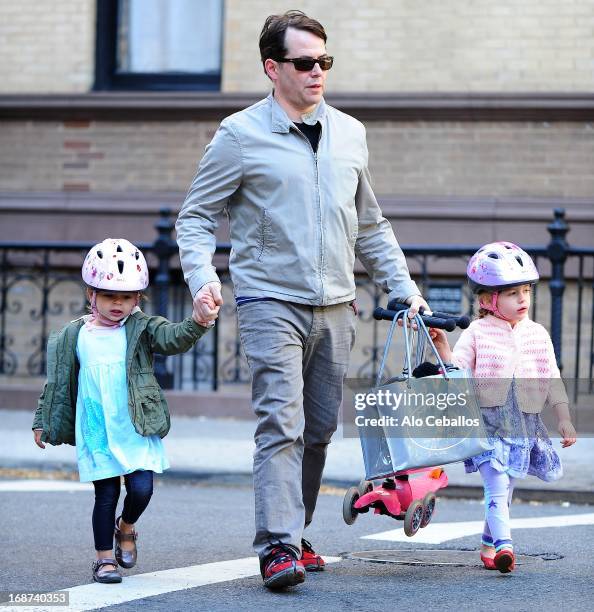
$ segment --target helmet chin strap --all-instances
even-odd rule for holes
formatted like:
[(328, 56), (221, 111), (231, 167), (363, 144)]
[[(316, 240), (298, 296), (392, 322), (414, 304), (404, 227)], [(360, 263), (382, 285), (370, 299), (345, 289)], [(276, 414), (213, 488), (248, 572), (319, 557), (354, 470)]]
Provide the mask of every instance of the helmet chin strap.
[(497, 305), (497, 301), (499, 293), (500, 292), (496, 291), (491, 294), (491, 305), (486, 305), (481, 302), (481, 306), (492, 313), (499, 318), (503, 320), (510, 321), (511, 319), (505, 316), (498, 310)]
[[(105, 327), (114, 328), (121, 327), (125, 322), (128, 316), (119, 321), (114, 321), (102, 315), (98, 310), (96, 304), (96, 300), (97, 294), (95, 290), (93, 290), (90, 303), (91, 307), (92, 314), (89, 323), (95, 321), (99, 321), (100, 325)], [(136, 296), (135, 306), (138, 305), (138, 293)]]

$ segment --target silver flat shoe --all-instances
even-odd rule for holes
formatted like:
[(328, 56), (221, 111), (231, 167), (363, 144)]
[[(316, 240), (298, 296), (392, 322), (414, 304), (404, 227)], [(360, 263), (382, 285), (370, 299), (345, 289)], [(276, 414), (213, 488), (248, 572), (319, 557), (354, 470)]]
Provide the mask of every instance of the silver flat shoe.
[[(130, 534), (123, 533), (118, 526), (121, 516), (116, 519), (114, 532), (115, 542), (115, 557), (119, 565), (127, 569), (129, 569), (135, 566), (137, 561), (137, 552), (136, 541), (138, 538), (138, 534), (135, 530)], [(120, 544), (124, 541), (130, 541), (134, 543), (134, 547), (133, 550), (122, 550)]]
[[(120, 572), (117, 568), (118, 564), (114, 558), (103, 558), (95, 561), (92, 565), (92, 573), (94, 581), (100, 583), (118, 583), (122, 582), (122, 576)], [(112, 565), (115, 566), (116, 570), (108, 569), (101, 569), (108, 565)]]

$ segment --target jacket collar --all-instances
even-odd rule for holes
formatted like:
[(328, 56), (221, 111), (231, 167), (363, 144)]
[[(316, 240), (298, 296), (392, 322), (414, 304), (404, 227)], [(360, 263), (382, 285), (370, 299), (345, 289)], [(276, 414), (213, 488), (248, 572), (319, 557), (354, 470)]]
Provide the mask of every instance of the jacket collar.
[(524, 328), (528, 323), (531, 320), (527, 317), (521, 320), (512, 328), (511, 324), (507, 321), (491, 314), (484, 316), (483, 320), (490, 325), (496, 327), (510, 331), (515, 331)]
[[(294, 123), (288, 116), (284, 110), (274, 97), (274, 91), (272, 91), (267, 98), (271, 107), (271, 131), (278, 133), (288, 133), (294, 124)], [(326, 105), (323, 97), (312, 114), (312, 123), (316, 121), (322, 122), (324, 120), (326, 113)]]

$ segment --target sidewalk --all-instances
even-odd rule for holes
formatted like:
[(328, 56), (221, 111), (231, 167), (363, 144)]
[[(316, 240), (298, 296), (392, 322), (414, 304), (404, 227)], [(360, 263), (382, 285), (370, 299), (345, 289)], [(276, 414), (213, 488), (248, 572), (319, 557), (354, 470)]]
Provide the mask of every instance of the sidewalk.
[[(173, 415), (171, 431), (164, 441), (171, 467), (166, 473), (170, 476), (213, 477), (219, 475), (250, 476), (252, 469), (254, 421), (177, 416)], [(42, 450), (34, 444), (31, 430), (32, 412), (17, 410), (0, 410), (0, 433), (3, 441), (0, 447), (0, 468), (32, 468), (76, 470), (76, 457), (74, 447), (63, 445)], [(558, 438), (553, 441), (563, 461), (565, 476), (557, 482), (549, 483), (530, 477), (518, 483), (516, 496), (526, 493), (526, 497), (543, 501), (563, 500), (594, 503), (594, 438), (584, 438), (568, 449), (561, 449)], [(327, 485), (348, 486), (359, 481), (364, 475), (364, 470), (359, 439), (344, 439), (339, 429), (329, 448), (324, 480)], [(450, 484), (450, 495), (481, 497), (482, 484), (479, 474), (465, 474), (461, 463), (446, 466)]]

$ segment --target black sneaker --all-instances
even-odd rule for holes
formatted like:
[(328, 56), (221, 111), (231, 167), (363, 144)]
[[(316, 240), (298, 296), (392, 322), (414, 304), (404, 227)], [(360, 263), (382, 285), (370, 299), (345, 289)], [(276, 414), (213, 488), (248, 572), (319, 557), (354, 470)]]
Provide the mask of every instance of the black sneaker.
[(261, 572), (264, 582), (264, 586), (270, 589), (278, 589), (299, 584), (304, 582), (306, 571), (301, 561), (297, 557), (297, 553), (290, 547), (283, 544), (279, 544), (273, 548), (271, 552), (261, 561)]

